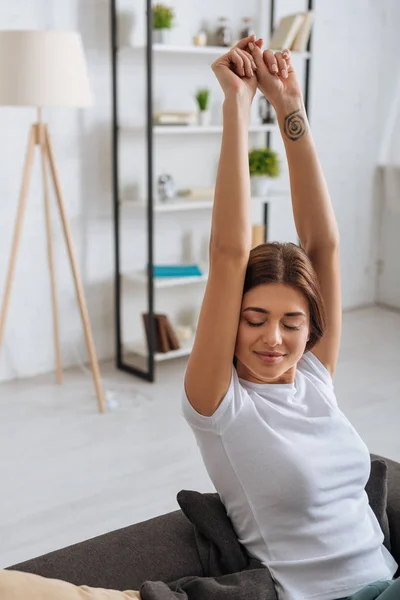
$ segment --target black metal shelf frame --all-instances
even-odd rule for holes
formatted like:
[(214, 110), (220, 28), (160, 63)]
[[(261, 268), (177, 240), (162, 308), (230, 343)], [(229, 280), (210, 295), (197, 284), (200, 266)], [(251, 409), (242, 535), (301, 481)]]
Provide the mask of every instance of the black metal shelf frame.
[[(153, 383), (155, 379), (155, 330), (154, 307), (154, 225), (153, 170), (154, 166), (153, 155), (154, 142), (153, 133), (153, 60), (152, 37), (152, 0), (146, 0), (146, 50), (145, 54), (146, 68), (146, 122), (147, 144), (146, 148), (147, 160), (147, 240), (148, 274), (147, 294), (149, 321), (149, 338), (147, 364), (147, 370), (142, 369), (127, 362), (124, 357), (122, 335), (123, 324), (121, 312), (122, 295), (121, 272), (120, 233), (120, 211), (119, 166), (119, 136), (118, 103), (118, 17), (117, 5), (118, 0), (111, 0), (111, 55), (112, 77), (112, 149), (114, 228), (115, 282), (114, 281), (116, 364), (117, 368), (128, 373)], [(309, 53), (306, 59), (304, 89), (304, 100), (307, 113), (309, 116), (309, 96), (311, 57), (311, 37), (307, 48)], [(270, 33), (272, 34), (275, 21), (275, 9), (277, 0), (265, 0), (270, 2)], [(268, 203), (264, 203), (264, 221), (266, 236), (268, 231)], [(271, 146), (272, 132), (267, 132), (266, 137), (267, 146)], [(308, 0), (307, 10), (313, 10), (313, 0)]]

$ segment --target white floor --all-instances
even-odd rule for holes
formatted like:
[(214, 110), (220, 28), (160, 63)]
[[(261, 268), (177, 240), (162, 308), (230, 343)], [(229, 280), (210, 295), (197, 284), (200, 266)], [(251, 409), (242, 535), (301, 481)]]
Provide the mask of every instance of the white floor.
[[(67, 372), (62, 388), (55, 385), (53, 375), (0, 385), (0, 567), (4, 567), (93, 536), (176, 509), (176, 493), (183, 488), (210, 491), (211, 485), (203, 467), (191, 432), (180, 415), (180, 396), (185, 360), (158, 366), (158, 383), (150, 384), (115, 371), (111, 365), (103, 365), (104, 386), (120, 405), (105, 415), (98, 414), (90, 374), (78, 370)], [(356, 427), (372, 451), (400, 461), (400, 313), (378, 308), (369, 308), (345, 314), (341, 354), (335, 382), (336, 393), (341, 407)]]

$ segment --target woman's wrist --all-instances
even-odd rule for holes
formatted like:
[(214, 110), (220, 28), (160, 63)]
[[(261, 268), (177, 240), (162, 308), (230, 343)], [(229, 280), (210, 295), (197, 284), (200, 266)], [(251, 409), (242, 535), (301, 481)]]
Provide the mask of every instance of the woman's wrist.
[(248, 124), (250, 120), (251, 104), (251, 100), (247, 96), (243, 96), (239, 94), (233, 94), (225, 97), (223, 105), (223, 112), (224, 118), (230, 116), (235, 117), (239, 117), (243, 122)]
[(275, 110), (277, 115), (278, 120), (283, 119), (289, 114), (296, 111), (299, 111), (305, 114), (305, 109), (304, 102), (302, 97), (292, 97), (290, 98), (283, 98), (278, 102), (273, 104)]

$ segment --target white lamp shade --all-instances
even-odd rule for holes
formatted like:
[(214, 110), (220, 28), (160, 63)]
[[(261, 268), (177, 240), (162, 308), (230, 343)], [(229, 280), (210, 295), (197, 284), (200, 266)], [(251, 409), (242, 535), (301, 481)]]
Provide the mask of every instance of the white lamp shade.
[(92, 100), (83, 47), (80, 35), (76, 32), (29, 30), (27, 31), (0, 31), (0, 104), (8, 106), (63, 107), (82, 107), (92, 105)]

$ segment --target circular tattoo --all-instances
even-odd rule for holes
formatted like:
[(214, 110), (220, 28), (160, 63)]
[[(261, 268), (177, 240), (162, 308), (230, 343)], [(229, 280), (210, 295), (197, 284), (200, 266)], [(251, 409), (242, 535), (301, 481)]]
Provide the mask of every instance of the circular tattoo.
[(306, 133), (307, 129), (306, 123), (304, 118), (300, 115), (300, 110), (295, 111), (286, 116), (284, 122), (284, 131), (286, 135), (290, 140), (295, 141), (302, 137)]

